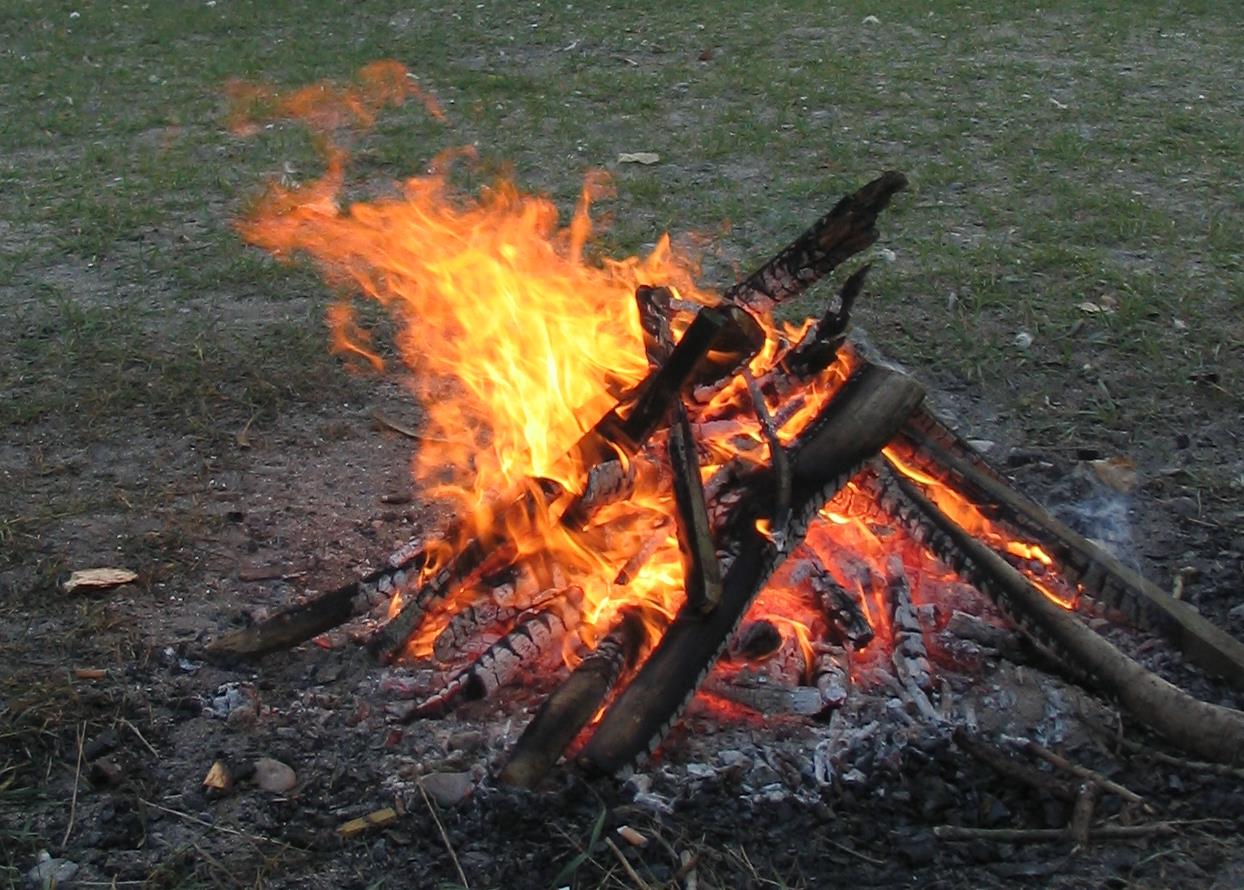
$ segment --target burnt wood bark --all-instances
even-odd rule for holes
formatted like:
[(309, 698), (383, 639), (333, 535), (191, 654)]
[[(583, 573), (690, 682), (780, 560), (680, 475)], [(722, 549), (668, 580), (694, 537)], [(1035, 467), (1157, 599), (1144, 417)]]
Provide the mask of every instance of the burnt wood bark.
[(737, 553), (724, 579), (721, 604), (707, 616), (688, 604), (683, 607), (641, 669), (608, 710), (579, 758), (587, 769), (612, 774), (654, 751), (720, 654), (752, 600), (786, 555), (801, 539), (823, 503), (856, 473), (860, 465), (888, 442), (923, 396), (922, 388), (907, 376), (881, 367), (866, 366), (857, 371), (838, 396), (791, 446), (791, 465), (797, 493), (788, 534), (779, 542), (755, 529), (755, 519), (767, 515), (772, 520), (772, 472), (760, 471), (750, 481), (750, 496), (745, 496), (726, 536), (725, 547)]
[(1003, 558), (944, 515), (915, 485), (896, 472), (883, 469), (892, 484), (923, 518), (920, 539), (942, 558), (959, 562), (959, 569), (971, 583), (987, 594), (1020, 630), (1086, 675), (1094, 686), (1128, 710), (1136, 719), (1184, 750), (1213, 761), (1234, 764), (1244, 763), (1244, 712), (1201, 701), (1141, 666), (1092, 630), (1075, 615), (1051, 601)]
[(624, 610), (611, 630), (592, 653), (586, 656), (567, 678), (542, 704), (517, 741), (509, 760), (499, 777), (504, 783), (527, 788), (534, 787), (554, 765), (569, 744), (595, 714), (623, 672), (632, 667), (645, 638), (645, 632), (640, 615), (635, 610)]
[(290, 648), (338, 626), (351, 618), (356, 613), (355, 600), (359, 594), (360, 582), (356, 581), (292, 606), (258, 623), (215, 639), (206, 648), (207, 655), (215, 660), (234, 658), (256, 658), (274, 651)]
[(1011, 488), (996, 471), (990, 471), (982, 458), (973, 459), (937, 440), (936, 429), (925, 419), (906, 425), (902, 436), (911, 444), (915, 455), (952, 474), (956, 488), (976, 503), (986, 515), (1030, 536), (1049, 550), (1068, 580), (1081, 585), (1090, 596), (1122, 612), (1133, 622), (1166, 638), (1192, 661), (1238, 688), (1244, 689), (1244, 644), (1202, 616), (1192, 605), (1176, 599), (1096, 545), (1050, 515), (1040, 505)]
[(747, 307), (755, 311), (768, 311), (780, 302), (794, 298), (830, 272), (845, 259), (867, 248), (877, 240), (876, 219), (889, 202), (894, 193), (906, 187), (907, 181), (903, 174), (890, 170), (856, 192), (843, 198), (827, 213), (778, 254), (724, 293), (724, 299)]

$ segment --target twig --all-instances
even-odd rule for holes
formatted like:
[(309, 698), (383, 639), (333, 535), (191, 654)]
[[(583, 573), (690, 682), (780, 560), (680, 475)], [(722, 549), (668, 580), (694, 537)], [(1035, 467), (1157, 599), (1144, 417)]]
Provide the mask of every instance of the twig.
[(464, 890), (469, 890), (469, 884), (447, 834), (440, 820), (437, 812), (422, 783), (416, 783), (426, 806), (432, 817), (452, 861), (460, 881)]
[(1004, 737), (1053, 765), (1082, 779), (1094, 782), (1103, 788), (1131, 803), (1136, 804), (1151, 812), (1153, 808), (1139, 795), (1129, 789), (1093, 770), (1070, 761), (1066, 758), (1030, 739), (1009, 737)]
[(772, 525), (772, 534), (777, 535), (784, 535), (790, 518), (792, 491), (792, 473), (789, 460), (780, 440), (762, 390), (753, 376), (745, 365), (740, 373), (746, 383), (761, 430), (767, 443), (772, 467), (776, 479)]
[(270, 844), (298, 852), (302, 852), (299, 848), (285, 842), (261, 835), (252, 834), (225, 826), (219, 826), (188, 813), (164, 806), (139, 797), (139, 802), (144, 805), (180, 818), (208, 829), (232, 835), (256, 842)]
[(1101, 789), (1100, 785), (1092, 781), (1086, 781), (1080, 786), (1079, 793), (1073, 806), (1071, 819), (1068, 829), (1077, 846), (1082, 847), (1086, 846), (1090, 838), (1091, 827), (1096, 806)]
[(1076, 790), (1056, 776), (1033, 766), (1013, 760), (995, 746), (959, 727), (953, 732), (953, 740), (959, 748), (1003, 776), (1050, 794), (1060, 799), (1070, 802), (1076, 799)]
[(1120, 737), (1111, 740), (1136, 755), (1149, 758), (1161, 763), (1197, 772), (1203, 772), (1244, 781), (1244, 769), (1223, 764), (1184, 759), (1150, 747), (1130, 739)]
[(131, 730), (154, 757), (159, 758), (159, 753), (145, 738), (135, 725), (126, 718), (119, 718), (119, 722)]
[(887, 865), (887, 862), (867, 855), (832, 839), (826, 838), (827, 842), (832, 846), (849, 855), (874, 865), (881, 866)]
[[(940, 825), (932, 829), (936, 838), (951, 841), (963, 841), (982, 840), (1003, 843), (1044, 843), (1074, 840), (1067, 829), (994, 829), (947, 825)], [(1087, 833), (1091, 839), (1113, 840), (1139, 839), (1160, 835), (1176, 834), (1175, 824), (1166, 821), (1139, 825), (1111, 825), (1092, 829)]]
[(77, 732), (77, 759), (71, 799), (68, 822), (61, 845), (62, 849), (66, 848), (74, 826), (76, 814), (76, 804), (81, 773), (81, 769), (84, 757), (84, 747), (86, 724), (81, 723)]
[(408, 438), (416, 440), (422, 440), (423, 438), (418, 432), (409, 427), (388, 418), (377, 410), (372, 410), (371, 415), (374, 422), (382, 427), (398, 433)]
[(630, 864), (622, 852), (611, 838), (605, 838), (605, 843), (617, 859), (623, 869), (626, 873), (640, 890), (651, 890), (651, 888), (639, 875)]

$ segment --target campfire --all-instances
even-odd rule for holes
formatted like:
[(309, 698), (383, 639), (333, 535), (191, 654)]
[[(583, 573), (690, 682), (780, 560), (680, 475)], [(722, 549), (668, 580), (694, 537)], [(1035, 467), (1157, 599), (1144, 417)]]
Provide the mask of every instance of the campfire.
[[(422, 493), (451, 506), (453, 523), (394, 552), (380, 569), (213, 643), (217, 656), (254, 657), (295, 645), (351, 621), (379, 662), (424, 665), (438, 685), (397, 715), (407, 721), (436, 718), (466, 700), (494, 696), (538, 673), (557, 682), (509, 754), (500, 779), (532, 787), (562, 758), (594, 773), (619, 773), (656, 751), (697, 690), (743, 703), (777, 695), (786, 709), (812, 717), (831, 714), (862, 684), (889, 682), (914, 715), (938, 721), (944, 694), (938, 667), (954, 660), (936, 644), (949, 623), (982, 622), (954, 605), (982, 593), (1033, 648), (1182, 749), (1226, 763), (1244, 757), (1244, 713), (1199, 700), (1143, 667), (1086, 624), (1086, 614), (1128, 622), (1165, 638), (1191, 662), (1237, 686), (1244, 686), (1244, 646), (1018, 492), (970, 444), (924, 405), (922, 386), (849, 335), (850, 313), (866, 282), (867, 264), (851, 272), (821, 317), (796, 325), (775, 322), (773, 313), (875, 242), (877, 217), (907, 181), (888, 172), (842, 200), (772, 259), (719, 295), (702, 288), (666, 238), (645, 259), (589, 260), (590, 204), (602, 183), (591, 179), (569, 227), (559, 228), (554, 206), (502, 182), (473, 203), (453, 199), (443, 160), (429, 176), (407, 180), (398, 196), (339, 210), (343, 159), (334, 152), (327, 176), (309, 186), (273, 189), (241, 227), (246, 239), (281, 256), (309, 255), (331, 281), (381, 302), (398, 322), (398, 346), (428, 416), (412, 471)], [(384, 364), (346, 303), (332, 313), (336, 348), (377, 368)]]

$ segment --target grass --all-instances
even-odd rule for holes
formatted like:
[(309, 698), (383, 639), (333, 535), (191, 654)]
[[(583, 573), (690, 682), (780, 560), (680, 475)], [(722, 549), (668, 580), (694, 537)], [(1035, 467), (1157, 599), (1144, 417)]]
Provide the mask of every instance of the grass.
[[(441, 127), (412, 105), (392, 112), (354, 146), (355, 174), (367, 183), (401, 179), (446, 147), (475, 142), (488, 169), (510, 166), (521, 184), (551, 194), (568, 212), (588, 168), (610, 169), (617, 196), (601, 208), (614, 219), (598, 249), (611, 254), (639, 251), (664, 231), (706, 234), (720, 249), (704, 261), (709, 282), (723, 286), (796, 233), (840, 195), (889, 167), (906, 171), (913, 184), (880, 223), (892, 261), (879, 263), (858, 315), (877, 341), (936, 387), (975, 391), (1021, 439), (1135, 452), (1144, 467), (1166, 466), (1176, 432), (1209, 430), (1244, 414), (1236, 381), (1244, 374), (1244, 97), (1244, 12), (1219, 2), (1053, 3), (837, 2), (632, 4), (375, 2), (342, 5), (234, 0), (182, 3), (11, 0), (0, 7), (0, 407), (0, 423), (21, 459), (0, 448), (0, 572), (34, 564), (46, 585), (61, 565), (49, 531), (65, 519), (158, 502), (176, 471), (157, 467), (149, 490), (77, 491), (67, 452), (143, 434), (216, 456), (244, 424), (259, 431), (287, 415), (329, 412), (372, 391), (329, 356), (321, 316), (332, 295), (305, 266), (283, 266), (241, 244), (230, 223), (267, 177), (318, 170), (314, 147), (297, 127), (278, 127), (245, 141), (225, 132), (223, 86), (231, 76), (295, 85), (322, 78), (343, 79), (377, 57), (402, 60), (443, 103), (451, 123)], [(188, 515), (179, 529), (123, 540), (120, 552), (175, 566), (204, 524)], [(1238, 445), (1196, 469), (1209, 501), (1237, 499)], [(653, 167), (615, 164), (618, 152), (646, 150), (662, 156)], [(787, 311), (816, 312), (821, 293)]]

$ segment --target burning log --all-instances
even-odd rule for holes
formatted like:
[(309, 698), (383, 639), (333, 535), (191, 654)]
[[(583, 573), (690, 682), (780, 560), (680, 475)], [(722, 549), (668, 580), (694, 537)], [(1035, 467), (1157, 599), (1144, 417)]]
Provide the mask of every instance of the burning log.
[(636, 610), (623, 610), (619, 619), (597, 648), (583, 659), (567, 678), (543, 703), (518, 740), (507, 764), (500, 774), (501, 781), (520, 787), (533, 788), (555, 763), (569, 744), (594, 715), (623, 672), (633, 666), (645, 637), (642, 619)]
[(878, 215), (885, 209), (894, 193), (906, 187), (906, 176), (891, 170), (854, 193), (841, 199), (838, 204), (778, 254), (742, 281), (725, 292), (725, 299), (756, 310), (767, 311), (780, 302), (794, 298), (831, 271), (844, 260), (874, 243), (878, 236), (875, 225)]
[(990, 518), (1012, 526), (1042, 543), (1050, 550), (1069, 580), (1082, 586), (1090, 596), (1122, 612), (1137, 625), (1163, 636), (1187, 655), (1189, 659), (1239, 688), (1244, 688), (1244, 644), (1203, 617), (1194, 607), (1169, 595), (1098, 546), (1058, 521), (1033, 501), (1014, 491), (966, 442), (957, 447), (947, 441), (944, 427), (925, 415), (906, 425), (902, 438), (910, 445), (912, 457), (923, 466), (930, 465), (952, 475), (957, 489), (971, 498)]
[(492, 588), (488, 587), (484, 596), (454, 614), (433, 643), (433, 655), (438, 661), (447, 662), (466, 651), (471, 640), (486, 628), (516, 622), (525, 611), (543, 606), (564, 592), (552, 587), (531, 597), (516, 596), (509, 602), (501, 602)]
[(474, 662), (451, 677), (444, 687), (409, 712), (407, 719), (444, 715), (459, 697), (469, 701), (481, 699), (511, 682), (525, 665), (529, 665), (551, 650), (565, 635), (576, 614), (583, 595), (575, 596), (573, 589), (565, 592), (565, 596), (519, 622), (510, 632), (486, 649)]
[[(820, 610), (830, 627), (830, 638), (839, 643), (845, 641), (857, 650), (866, 646), (874, 639), (875, 633), (855, 597), (843, 588), (823, 564), (815, 552), (805, 547), (804, 563), (808, 582), (815, 596)], [(794, 580), (802, 574), (797, 570)]]
[(806, 432), (790, 447), (792, 472), (798, 494), (787, 536), (780, 543), (756, 528), (757, 519), (772, 519), (772, 470), (758, 470), (727, 534), (726, 548), (737, 553), (723, 581), (722, 601), (708, 616), (689, 606), (683, 608), (638, 673), (605, 714), (579, 760), (595, 772), (614, 773), (654, 750), (714, 663), (755, 595), (803, 534), (822, 504), (854, 474), (861, 463), (887, 443), (923, 396), (922, 388), (907, 376), (874, 365), (861, 368)]
[(1075, 614), (1054, 603), (1000, 556), (949, 519), (911, 481), (877, 463), (879, 484), (875, 488), (885, 508), (901, 521), (913, 535), (995, 601), (999, 607), (1026, 635), (1086, 676), (1095, 686), (1129, 710), (1137, 719), (1184, 750), (1207, 759), (1225, 763), (1244, 763), (1244, 712), (1201, 701), (1138, 664), (1084, 624)]

